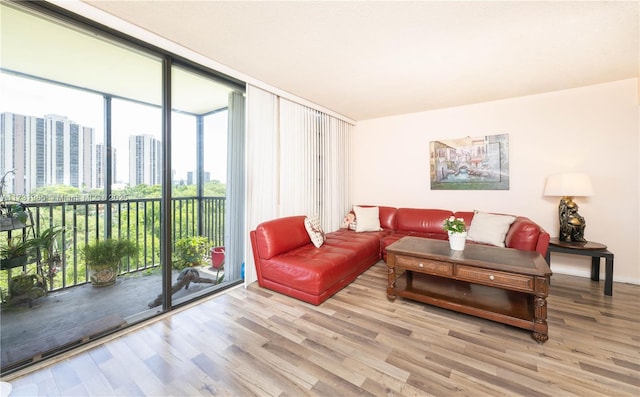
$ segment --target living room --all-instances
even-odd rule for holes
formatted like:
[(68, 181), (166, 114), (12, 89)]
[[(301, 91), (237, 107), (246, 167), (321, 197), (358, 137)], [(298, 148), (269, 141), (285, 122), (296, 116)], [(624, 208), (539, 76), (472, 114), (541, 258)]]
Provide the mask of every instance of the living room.
[[(638, 233), (638, 178), (628, 176), (628, 172), (638, 169), (638, 111), (637, 78), (621, 81), (523, 97), (432, 111), (361, 121), (356, 128), (354, 150), (353, 201), (357, 203), (422, 208), (443, 208), (462, 211), (475, 210), (522, 215), (535, 220), (553, 236), (558, 236), (558, 197), (544, 197), (546, 177), (558, 173), (580, 171), (590, 174), (595, 193), (592, 197), (576, 198), (580, 212), (586, 220), (585, 239), (605, 244), (615, 256), (614, 281), (638, 284), (640, 277), (638, 242), (640, 237)], [(509, 133), (510, 188), (504, 191), (467, 190), (463, 191), (430, 190), (429, 171), (429, 141)], [(552, 253), (551, 267), (554, 272), (589, 277), (590, 258)]]
[[(534, 220), (555, 237), (558, 233), (558, 197), (544, 195), (545, 180), (549, 175), (573, 171), (585, 172), (590, 176), (595, 192), (593, 196), (575, 198), (586, 221), (585, 239), (606, 244), (615, 255), (614, 282), (628, 285), (620, 297), (637, 297), (640, 283), (640, 205), (640, 111), (640, 83), (636, 58), (636, 73), (631, 76), (581, 85), (568, 85), (559, 89), (542, 89), (526, 94), (420, 109), (418, 104), (409, 111), (356, 117), (336, 111), (340, 103), (322, 103), (318, 108), (356, 123), (351, 141), (351, 203), (422, 208), (442, 208), (465, 211), (478, 210), (526, 216)], [(375, 273), (366, 275), (324, 308), (314, 310), (266, 290), (259, 290), (254, 282), (247, 291), (236, 290), (218, 301), (235, 310), (244, 304), (251, 310), (244, 325), (264, 333), (250, 347), (259, 346), (265, 340), (278, 338), (249, 323), (256, 322), (274, 304), (275, 328), (287, 338), (299, 339), (315, 325), (331, 320), (322, 316), (342, 308), (346, 319), (357, 311), (357, 302), (350, 300), (352, 296), (363, 296), (372, 301), (364, 306), (377, 315), (359, 323), (359, 331), (376, 322), (375, 316), (398, 309), (385, 303), (371, 303), (378, 299), (385, 300), (382, 293), (369, 295), (384, 279), (383, 269), (376, 265)], [(432, 190), (430, 186), (430, 141), (508, 133), (509, 141), (509, 190)], [(615, 303), (617, 288), (611, 298), (602, 296), (602, 283), (589, 282), (590, 262), (588, 258), (553, 253), (550, 267), (562, 283), (555, 302), (560, 309), (553, 313), (560, 317), (574, 310), (570, 306), (573, 299), (596, 301), (599, 309)], [(544, 353), (515, 331), (437, 311), (431, 317), (435, 325), (423, 337), (434, 338), (452, 321), (452, 333), (499, 351), (500, 337), (478, 342), (488, 330), (504, 332), (509, 345), (522, 344), (522, 349)], [(509, 390), (513, 394), (526, 395), (546, 382), (562, 382), (555, 378), (542, 376), (522, 388), (479, 385), (474, 390), (472, 380), (460, 381), (462, 391), (495, 394)], [(134, 345), (143, 346), (146, 342), (138, 335), (98, 350), (83, 360), (105, 362)], [(629, 342), (629, 376), (610, 387), (622, 394), (632, 394), (637, 388), (637, 337), (636, 344)], [(236, 325), (225, 316), (224, 309), (203, 304), (190, 319), (201, 325), (208, 314), (228, 328)], [(173, 366), (150, 358), (153, 346), (132, 348), (150, 368), (171, 373)], [(127, 387), (108, 389), (103, 379), (94, 389), (70, 375), (74, 387), (58, 393), (69, 396), (69, 390), (103, 392), (116, 390), (123, 396)], [(568, 341), (577, 331), (561, 329), (558, 323), (578, 321), (570, 316), (553, 320), (550, 340)], [(233, 390), (246, 394), (275, 395), (282, 389), (232, 388), (238, 384), (220, 382), (218, 391)], [(104, 22), (111, 19), (83, 3), (75, 2), (61, 6)], [(139, 34), (140, 39), (164, 43), (163, 39), (121, 20), (112, 27)], [(591, 384), (583, 390), (573, 379), (561, 389), (572, 394), (605, 394), (607, 387), (597, 388)], [(627, 338), (637, 326), (637, 303), (628, 303), (635, 309), (621, 326), (626, 334), (613, 338)], [(240, 78), (246, 77), (244, 69), (235, 70), (197, 54), (196, 59)], [(311, 389), (314, 379), (306, 373), (294, 371), (278, 361), (287, 370), (304, 379), (300, 384), (310, 385), (300, 393), (321, 395), (323, 390)], [(169, 335), (181, 326), (157, 323), (144, 332)], [(398, 312), (409, 317), (419, 317), (424, 311), (419, 305), (402, 304)], [(353, 346), (335, 348), (346, 364), (361, 365), (348, 357), (357, 355)], [(592, 343), (607, 330), (598, 325), (581, 343)], [(192, 336), (224, 327), (208, 324), (210, 328), (194, 328), (186, 333)], [(171, 393), (206, 394), (207, 389), (178, 388)], [(287, 331), (298, 315), (304, 316), (305, 325), (295, 331)], [(250, 364), (244, 363), (250, 374), (261, 384), (263, 374)], [(286, 96), (297, 97), (282, 87), (260, 84)], [(455, 390), (433, 386), (431, 394), (442, 395)], [(153, 394), (160, 389), (139, 387), (134, 394)], [(180, 370), (169, 376), (168, 383), (189, 375)], [(349, 377), (344, 368), (327, 371), (344, 379)], [(206, 363), (200, 368), (223, 368), (224, 358), (214, 364)], [(318, 101), (300, 94), (299, 101), (314, 106)], [(82, 372), (82, 359), (75, 359), (72, 372)], [(580, 315), (589, 317), (583, 301), (575, 310)], [(176, 342), (193, 357), (197, 348)], [(221, 350), (229, 346), (215, 336), (213, 344)], [(336, 387), (332, 391), (338, 390), (345, 394), (356, 393), (356, 389)], [(433, 355), (443, 360), (446, 349), (455, 347), (448, 345)], [(327, 337), (316, 336), (328, 344), (332, 338), (340, 339), (336, 332)], [(53, 381), (54, 374), (46, 373), (40, 386)], [(361, 346), (367, 356), (376, 356), (375, 349)], [(329, 359), (318, 358), (317, 365), (329, 367)], [(624, 307), (616, 306), (615, 316), (624, 317)], [(496, 360), (507, 360), (510, 352), (506, 349)], [(571, 73), (558, 71), (563, 79), (572, 80)], [(118, 370), (111, 367), (104, 372), (116, 377)], [(464, 334), (465, 327), (475, 328), (473, 336)], [(380, 94), (375, 100), (382, 103), (390, 101)], [(70, 374), (60, 368), (58, 380)], [(362, 383), (358, 374), (351, 379), (353, 384)], [(388, 389), (398, 392), (402, 387), (395, 384)], [(388, 339), (405, 330), (394, 329)], [(498, 371), (508, 373), (514, 369), (498, 367)], [(576, 375), (577, 380), (598, 370)], [(384, 319), (378, 326), (392, 328)], [(586, 298), (576, 293), (585, 287)], [(385, 385), (388, 369), (379, 384)], [(269, 303), (259, 302), (259, 297), (269, 299)], [(239, 361), (230, 360), (229, 366), (238, 365)], [(19, 382), (23, 391), (32, 389)], [(579, 323), (588, 328), (589, 319)], [(408, 395), (419, 388), (404, 390)], [(638, 53), (636, 33), (634, 52)], [(613, 369), (599, 363), (607, 372)], [(329, 375), (323, 382), (335, 380)], [(366, 343), (377, 343), (375, 337)], [(184, 54), (194, 55), (184, 48)], [(30, 380), (35, 383), (39, 374)]]
[[(554, 236), (558, 233), (557, 207), (560, 197), (544, 197), (545, 180), (549, 175), (570, 172), (585, 172), (590, 176), (595, 195), (577, 198), (580, 213), (586, 220), (585, 239), (605, 244), (615, 256), (614, 281), (640, 284), (639, 180), (636, 170), (640, 169), (638, 46), (637, 1), (613, 3), (604, 2), (555, 4), (531, 2), (519, 4), (467, 7), (462, 3), (434, 6), (434, 1), (387, 9), (383, 2), (363, 9), (344, 1), (329, 7), (295, 2), (277, 10), (281, 29), (269, 32), (270, 42), (255, 42), (241, 29), (261, 28), (260, 20), (274, 5), (227, 5), (216, 10), (225, 17), (217, 28), (257, 53), (257, 58), (265, 58), (270, 50), (287, 73), (233, 55), (232, 48), (217, 42), (209, 43), (209, 51), (227, 55), (224, 63), (186, 51), (198, 60), (286, 98), (292, 94), (301, 103), (355, 123), (351, 146), (351, 203), (460, 210), (482, 210), (530, 216)], [(508, 133), (509, 139), (509, 190), (431, 190), (429, 180), (430, 141)], [(188, 40), (188, 34), (162, 23), (162, 18), (176, 11), (170, 3), (143, 18), (144, 3), (89, 2), (99, 8), (123, 19), (112, 18), (83, 3), (61, 4), (67, 8), (164, 44), (172, 44), (121, 21), (128, 19), (165, 35), (175, 35), (175, 41)], [(590, 273), (589, 258), (553, 253), (552, 268), (555, 272), (586, 276)], [(329, 47), (333, 56), (351, 60), (320, 68), (316, 54)], [(207, 8), (192, 8), (192, 36), (209, 31), (195, 23)], [(442, 21), (427, 27), (419, 12), (431, 12)], [(315, 85), (293, 72), (294, 64), (314, 77)], [(441, 40), (440, 44), (414, 38), (412, 34), (433, 35)], [(469, 27), (443, 34), (445, 22)], [(294, 39), (289, 33), (299, 29), (298, 20), (307, 20), (304, 32)], [(332, 19), (333, 27), (328, 30), (316, 13)], [(349, 38), (350, 45), (336, 45), (339, 33)], [(348, 30), (349, 24), (360, 23), (361, 35)], [(345, 50), (365, 56), (366, 61), (355, 61)], [(408, 41), (399, 50), (391, 37)], [(246, 20), (236, 22), (234, 13), (241, 13)], [(304, 84), (295, 93), (293, 84), (304, 80)], [(300, 57), (286, 57), (288, 47)], [(206, 51), (204, 44), (199, 42), (191, 47)], [(379, 26), (382, 18), (387, 18), (385, 29)], [(260, 81), (259, 75), (269, 76), (270, 81)], [(417, 53), (410, 52), (411, 45), (422, 50)], [(379, 41), (370, 40), (370, 29)], [(394, 49), (394, 58), (384, 55)], [(464, 68), (473, 63), (472, 73)], [(321, 36), (323, 41), (307, 42)], [(432, 57), (423, 52), (437, 51)]]

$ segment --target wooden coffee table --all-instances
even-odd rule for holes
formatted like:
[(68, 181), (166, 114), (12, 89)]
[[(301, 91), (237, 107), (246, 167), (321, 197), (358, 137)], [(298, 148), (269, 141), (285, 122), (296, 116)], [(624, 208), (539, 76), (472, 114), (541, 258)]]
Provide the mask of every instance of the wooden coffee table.
[(526, 251), (473, 244), (467, 244), (464, 251), (451, 251), (447, 241), (436, 240), (414, 237), (405, 237), (387, 247), (388, 284), (387, 291), (388, 298), (393, 301), (398, 296), (533, 331), (532, 338), (542, 344), (548, 339), (547, 310), (546, 298), (548, 294), (549, 280), (552, 273), (545, 259), (537, 252)]

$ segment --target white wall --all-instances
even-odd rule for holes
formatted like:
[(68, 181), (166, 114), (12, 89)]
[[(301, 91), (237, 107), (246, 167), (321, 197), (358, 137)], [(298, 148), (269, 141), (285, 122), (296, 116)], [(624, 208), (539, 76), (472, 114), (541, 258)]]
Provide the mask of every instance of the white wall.
[[(543, 197), (546, 175), (568, 171), (583, 171), (591, 174), (596, 196), (576, 199), (580, 213), (586, 220), (585, 238), (605, 244), (614, 255), (614, 281), (640, 284), (640, 199), (639, 195), (640, 167), (639, 163), (640, 149), (638, 78), (550, 93), (445, 109), (363, 121), (358, 123), (352, 140), (352, 199), (355, 204), (372, 204), (405, 207), (493, 211), (526, 216), (537, 222), (553, 236), (558, 236), (557, 197)], [(509, 133), (510, 190), (488, 191), (431, 191), (429, 178), (429, 141), (498, 134)], [(551, 253), (551, 267), (554, 272), (590, 277), (590, 257)], [(601, 280), (604, 276), (604, 262), (601, 266)]]

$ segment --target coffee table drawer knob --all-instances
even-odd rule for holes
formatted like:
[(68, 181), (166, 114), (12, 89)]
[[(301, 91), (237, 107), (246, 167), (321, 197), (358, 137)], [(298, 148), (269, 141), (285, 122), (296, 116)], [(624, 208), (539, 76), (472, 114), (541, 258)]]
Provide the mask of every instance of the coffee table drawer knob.
[(489, 278), (491, 281), (495, 280), (495, 277), (492, 275), (490, 275)]
[(419, 267), (422, 268), (425, 266), (421, 263), (419, 263)]

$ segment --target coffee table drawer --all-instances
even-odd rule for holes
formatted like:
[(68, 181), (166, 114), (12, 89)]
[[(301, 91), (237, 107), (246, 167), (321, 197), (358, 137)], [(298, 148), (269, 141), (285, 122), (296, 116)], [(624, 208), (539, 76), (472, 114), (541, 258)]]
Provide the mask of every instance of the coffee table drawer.
[(453, 276), (453, 265), (450, 263), (421, 258), (401, 256), (396, 256), (396, 266), (409, 270), (430, 274), (448, 276)]
[(534, 291), (534, 277), (516, 274), (460, 265), (456, 267), (456, 278), (472, 282), (476, 282), (484, 284), (526, 291)]

